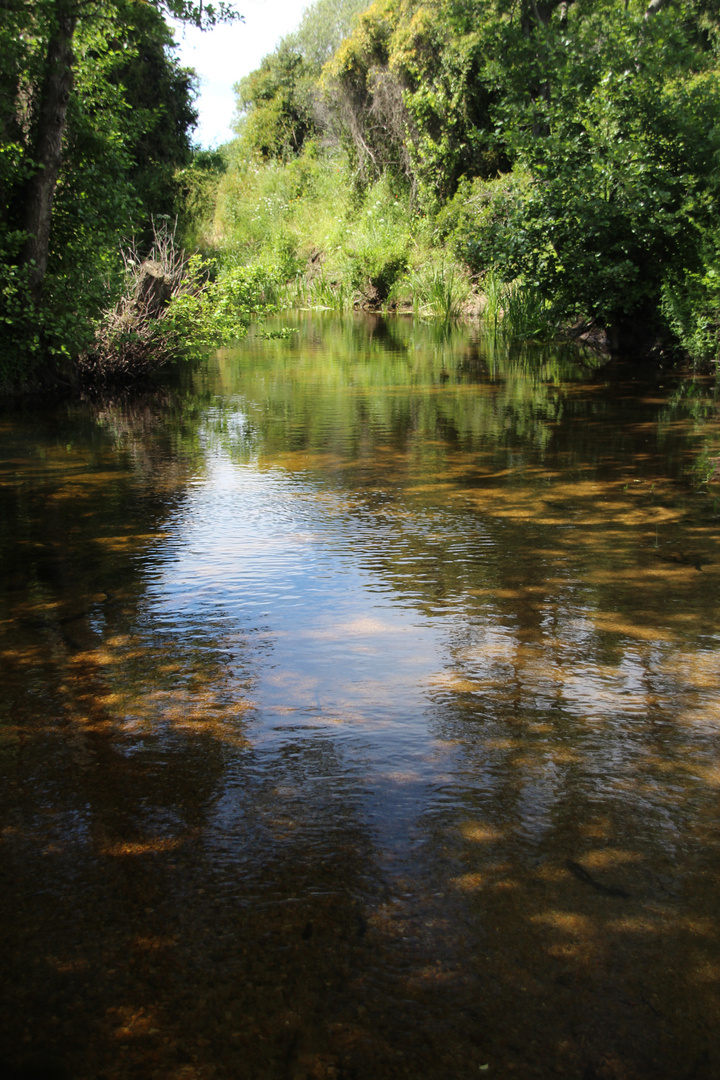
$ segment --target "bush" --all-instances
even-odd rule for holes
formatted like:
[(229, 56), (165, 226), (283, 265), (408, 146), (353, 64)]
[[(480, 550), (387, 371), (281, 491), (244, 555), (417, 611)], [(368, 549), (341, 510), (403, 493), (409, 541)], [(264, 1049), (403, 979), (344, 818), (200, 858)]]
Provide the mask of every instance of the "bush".
[(104, 313), (96, 328), (94, 342), (81, 355), (79, 362), (80, 377), (85, 383), (103, 384), (136, 380), (184, 357), (244, 335), (251, 320), (273, 310), (279, 282), (276, 267), (227, 265), (211, 278), (218, 265), (196, 254), (189, 256), (176, 245), (175, 232), (165, 225), (155, 230), (153, 245), (146, 259), (133, 246), (124, 253), (125, 279), (123, 291), (118, 301)]
[(703, 363), (720, 360), (720, 251), (703, 272), (683, 274), (665, 282), (662, 293), (661, 310), (666, 322), (682, 348), (693, 361)]
[(417, 314), (450, 320), (460, 316), (471, 295), (472, 283), (466, 268), (454, 261), (447, 261), (441, 256), (439, 261), (431, 256), (397, 283), (394, 292), (395, 299), (401, 301), (405, 299), (410, 303)]
[(106, 383), (136, 379), (158, 369), (174, 359), (184, 347), (184, 334), (177, 316), (184, 302), (201, 309), (203, 294), (208, 290), (200, 257), (189, 258), (175, 245), (175, 232), (163, 224), (154, 234), (154, 242), (147, 258), (143, 258), (134, 245), (123, 253), (125, 272), (122, 292), (118, 300), (104, 312), (96, 327), (94, 342), (80, 354), (78, 365), (82, 382)]

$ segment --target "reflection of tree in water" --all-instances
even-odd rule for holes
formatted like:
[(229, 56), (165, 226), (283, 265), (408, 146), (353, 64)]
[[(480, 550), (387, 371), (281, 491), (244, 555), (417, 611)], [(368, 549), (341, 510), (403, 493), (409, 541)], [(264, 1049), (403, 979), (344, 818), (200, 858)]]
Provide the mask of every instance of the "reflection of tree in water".
[(243, 393), (253, 404), (252, 420), (262, 431), (264, 453), (272, 456), (276, 451), (314, 449), (362, 456), (363, 446), (373, 455), (378, 439), (386, 436), (394, 447), (405, 449), (415, 436), (427, 437), (437, 424), (463, 432), (464, 447), (471, 440), (546, 444), (568, 396), (568, 388), (559, 386), (562, 379), (591, 376), (593, 358), (578, 364), (578, 352), (540, 347), (516, 348), (511, 355), (493, 339), (479, 336), (476, 326), (461, 326), (454, 329), (404, 320), (383, 320), (366, 314), (356, 319), (334, 320), (329, 325), (317, 316), (309, 318), (298, 341), (275, 346), (276, 364), (267, 364), (273, 348), (266, 343), (245, 346), (241, 353), (228, 353), (222, 364), (224, 386), (230, 392), (239, 376)]
[[(327, 335), (318, 322), (317, 347), (248, 343), (236, 369), (230, 353), (220, 363), (228, 394), (174, 399), (161, 410), (117, 409), (14, 430), (23, 479), (2, 484), (1, 546), (17, 584), (4, 595), (6, 709), (2, 722), (3, 901), (12, 896), (19, 918), (1, 929), (7, 981), (2, 1023), (14, 1057), (46, 1052), (68, 1059), (73, 1076), (253, 1077), (466, 1077), (490, 1059), (521, 1076), (622, 1077), (713, 1075), (715, 1051), (701, 1025), (715, 1022), (715, 833), (708, 795), (713, 778), (714, 672), (714, 539), (696, 495), (673, 477), (685, 443), (680, 423), (654, 442), (654, 405), (617, 403), (603, 383), (569, 384), (549, 354), (527, 379), (528, 354), (509, 359), (463, 330), (458, 339), (391, 322), (351, 356), (343, 350), (362, 333), (353, 320)], [(326, 495), (327, 511), (356, 566), (391, 586), (394, 596), (445, 632), (447, 667), (427, 694), (432, 728), (451, 756), (446, 775), (428, 795), (419, 851), (388, 875), (364, 813), (370, 767), (342, 740), (309, 724), (253, 739), (252, 688), (272, 656), (272, 641), (218, 606), (211, 618), (173, 621), (151, 602), (154, 547), (187, 507), (188, 484), (217, 452)], [(699, 571), (685, 549), (709, 559)]]
[(448, 851), (448, 875), (467, 900), (485, 934), (473, 963), (491, 976), (493, 989), (486, 1004), (495, 1055), (508, 1035), (504, 1017), (522, 1014), (524, 1042), (509, 1049), (520, 1063), (531, 1045), (542, 1060), (553, 1059), (558, 1072), (592, 1066), (594, 1075), (671, 1076), (690, 1060), (703, 1076), (715, 1070), (713, 1041), (701, 1018), (717, 1011), (716, 987), (706, 979), (718, 962), (716, 910), (718, 843), (713, 831), (715, 722), (701, 715), (702, 685), (684, 666), (693, 664), (692, 650), (682, 658), (665, 648), (639, 643), (628, 634), (612, 667), (602, 656), (602, 642), (546, 621), (543, 638), (519, 621), (517, 606), (506, 600), (453, 638), (453, 664), (433, 692), (436, 732), (457, 748), (458, 765), (453, 778), (451, 807), (427, 814), (427, 826), (439, 850)]
[[(108, 956), (131, 946), (122, 923), (132, 920), (158, 889), (145, 858), (174, 849), (182, 833), (198, 824), (184, 819), (182, 793), (183, 760), (192, 746), (176, 746), (172, 783), (161, 749), (135, 758), (136, 745), (118, 697), (137, 695), (151, 668), (160, 673), (167, 659), (137, 632), (137, 607), (143, 591), (142, 557), (168, 512), (182, 497), (192, 459), (175, 453), (173, 421), (162, 417), (156, 404), (154, 413), (139, 406), (122, 410), (90, 410), (51, 414), (42, 428), (37, 419), (11, 427), (12, 455), (22, 467), (0, 487), (3, 564), (12, 571), (3, 598), (4, 615), (3, 816), (9, 824), (4, 843), (7, 874), (2, 884), (7, 909), (19, 912), (14, 926), (4, 925), (5, 1051), (28, 1052), (85, 1041), (87, 1029), (119, 995), (111, 977), (103, 978)], [(221, 761), (209, 743), (206, 770), (197, 778), (196, 805), (207, 799)]]
[[(21, 479), (3, 485), (3, 555), (14, 561), (4, 598), (4, 704), (0, 766), (4, 872), (0, 882), (3, 909), (17, 914), (1, 926), (3, 1064), (48, 1075), (66, 1063), (71, 1077), (179, 1076), (338, 1076), (349, 1067), (374, 1070), (385, 1057), (404, 1075), (404, 1055), (417, 1048), (417, 1001), (397, 1005), (398, 985), (415, 964), (416, 942), (393, 946), (409, 925), (396, 910), (403, 905), (378, 882), (369, 834), (357, 815), (364, 780), (331, 740), (310, 730), (264, 750), (246, 739), (247, 691), (262, 660), (262, 642), (220, 617), (203, 625), (169, 625), (146, 605), (150, 551), (162, 538), (168, 519), (182, 511), (188, 480), (203, 467), (203, 434), (180, 401), (177, 411), (121, 408), (74, 416), (72, 423), (13, 427), (14, 456), (26, 465)], [(232, 419), (215, 410), (208, 429), (228, 430)], [(429, 1055), (448, 1029), (433, 1035)], [(33, 454), (43, 462), (34, 475)]]
[[(399, 593), (412, 588), (430, 618), (447, 614), (450, 659), (433, 695), (437, 734), (460, 754), (447, 799), (456, 807), (428, 818), (438, 851), (447, 849), (453, 885), (467, 895), (486, 933), (477, 955), (478, 975), (490, 975), (493, 988), (487, 1008), (493, 1053), (502, 1053), (509, 1014), (523, 1014), (523, 1028), (542, 1060), (557, 1059), (558, 1032), (565, 1033), (562, 1069), (581, 1068), (584, 1058), (609, 1071), (632, 1066), (632, 1075), (671, 1075), (688, 1054), (701, 1063), (709, 1041), (691, 1028), (707, 1006), (705, 971), (717, 963), (718, 943), (713, 906), (717, 888), (717, 839), (708, 830), (716, 777), (717, 688), (709, 674), (717, 663), (717, 647), (706, 635), (714, 623), (715, 567), (661, 562), (636, 536), (634, 493), (620, 498), (621, 483), (606, 472), (595, 492), (562, 490), (563, 513), (536, 500), (553, 481), (552, 462), (545, 459), (547, 473), (504, 494), (489, 483), (449, 525), (433, 528), (431, 511), (414, 509), (424, 528), (413, 530), (401, 503), (396, 512), (404, 524), (402, 539), (387, 530), (381, 567)], [(695, 494), (675, 495), (677, 519), (666, 518), (680, 533), (696, 515)], [(714, 534), (691, 525), (692, 543), (711, 550)], [(509, 1048), (520, 1068), (529, 1067), (527, 1043)], [(618, 908), (618, 899), (602, 892), (603, 886), (629, 891), (631, 901)], [(679, 983), (689, 1011), (680, 1019), (674, 1004)], [(591, 880), (579, 883), (569, 864), (587, 870)], [(704, 930), (689, 932), (687, 918)], [(669, 504), (661, 488), (657, 505)]]
[[(450, 377), (440, 396), (430, 393), (437, 356), (426, 350), (412, 367), (407, 355), (378, 355), (371, 371), (325, 354), (323, 379), (312, 384), (313, 408), (291, 378), (278, 384), (278, 393), (302, 397), (292, 417), (297, 444), (317, 452), (316, 461), (284, 455), (283, 421), (277, 411), (258, 412), (264, 456), (307, 478), (308, 463), (324, 484), (332, 472), (351, 517), (364, 523), (362, 562), (433, 619), (446, 617), (452, 627), (447, 675), (432, 694), (439, 736), (460, 749), (445, 810), (427, 814), (435, 858), (474, 913), (475, 953), (464, 973), (476, 977), (485, 1050), (520, 1070), (590, 1076), (670, 1076), (687, 1066), (699, 1076), (714, 1074), (713, 1044), (698, 1018), (718, 1005), (707, 981), (718, 960), (716, 917), (717, 839), (709, 829), (715, 781), (716, 688), (710, 675), (718, 653), (707, 629), (715, 625), (715, 535), (705, 501), (682, 479), (694, 445), (688, 442), (688, 422), (697, 423), (697, 407), (657, 429), (656, 387), (590, 381), (584, 388), (566, 383), (558, 359), (532, 368), (528, 355), (487, 357), (475, 343), (461, 362), (441, 356)], [(522, 1016), (522, 1036), (508, 1036), (511, 1016)], [(336, 395), (349, 384), (357, 390), (336, 408)], [(243, 383), (255, 401), (251, 376)], [(378, 385), (399, 389), (384, 396)], [(678, 1011), (678, 986), (686, 1008)]]
[[(635, 615), (645, 612), (651, 625), (667, 613), (657, 576), (675, 577), (714, 558), (714, 536), (708, 530), (708, 499), (692, 497), (679, 468), (694, 452), (680, 413), (658, 433), (655, 388), (592, 380), (579, 384), (566, 379), (578, 370), (570, 351), (553, 354), (547, 349), (496, 351), (494, 379), (488, 378), (487, 341), (470, 363), (463, 354), (479, 348), (467, 327), (459, 332), (452, 355), (442, 358), (453, 377), (439, 388), (434, 374), (439, 364), (422, 326), (396, 322), (393, 331), (408, 338), (405, 352), (367, 345), (369, 360), (347, 349), (359, 329), (351, 319), (328, 331), (320, 355), (278, 345), (279, 364), (269, 365), (264, 347), (243, 349), (237, 370), (230, 356), (223, 369), (228, 388), (240, 372), (244, 397), (254, 430), (252, 439), (216, 432), (222, 447), (236, 459), (286, 467), (288, 474), (317, 475), (325, 485), (329, 473), (360, 513), (366, 504), (381, 526), (394, 520), (406, 558), (416, 545), (421, 562), (428, 531), (419, 519), (443, 521), (433, 543), (445, 595), (468, 589), (465, 561), (448, 557), (447, 547), (488, 527), (497, 539), (474, 553), (471, 541), (464, 555), (481, 574), (494, 548), (510, 546), (516, 556), (534, 549), (540, 571), (580, 573), (584, 585)], [(685, 602), (705, 604), (709, 590), (691, 591)], [(451, 520), (448, 515), (448, 504), (468, 515)]]

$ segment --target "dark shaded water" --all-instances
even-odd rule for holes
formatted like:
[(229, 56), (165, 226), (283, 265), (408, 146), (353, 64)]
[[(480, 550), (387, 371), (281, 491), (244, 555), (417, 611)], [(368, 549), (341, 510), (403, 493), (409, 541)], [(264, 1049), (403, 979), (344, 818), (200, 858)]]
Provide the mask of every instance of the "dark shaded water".
[(718, 1077), (720, 832), (719, 491), (713, 480), (720, 440), (713, 386), (599, 367), (574, 353), (506, 351), (459, 331), (366, 319), (341, 322), (301, 316), (292, 341), (249, 340), (179, 386), (146, 401), (6, 414), (0, 422), (1, 696), (0, 711), (1, 1055), (14, 1074), (90, 1078), (381, 1080), (386, 1078), (565, 1077), (584, 1080)]

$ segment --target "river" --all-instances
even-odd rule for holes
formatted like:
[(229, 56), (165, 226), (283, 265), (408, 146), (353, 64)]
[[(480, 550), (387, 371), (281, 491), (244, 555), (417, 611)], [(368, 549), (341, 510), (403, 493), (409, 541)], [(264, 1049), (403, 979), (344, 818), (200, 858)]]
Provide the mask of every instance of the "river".
[(0, 1062), (9, 1077), (79, 1080), (462, 1080), (474, 1076), (630, 1080), (720, 1076), (720, 681), (718, 409), (714, 383), (550, 347), (506, 347), (467, 325), (456, 328), (360, 315), (341, 319), (299, 313), (289, 339), (249, 338), (142, 398), (20, 408), (0, 414), (0, 643), (3, 691), (0, 700)]

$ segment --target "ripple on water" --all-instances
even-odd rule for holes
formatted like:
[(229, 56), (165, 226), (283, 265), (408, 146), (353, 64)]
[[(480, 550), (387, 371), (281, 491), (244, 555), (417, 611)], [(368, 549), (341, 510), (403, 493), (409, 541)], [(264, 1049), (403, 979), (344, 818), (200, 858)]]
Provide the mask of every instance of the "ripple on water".
[(406, 1077), (459, 1080), (488, 1064), (492, 1075), (623, 1079), (720, 1073), (713, 1035), (719, 1016), (717, 745), (719, 726), (716, 527), (686, 470), (700, 439), (715, 453), (712, 412), (647, 396), (642, 386), (618, 388), (554, 353), (491, 355), (466, 326), (434, 339), (431, 328), (400, 321), (322, 323), (303, 315), (296, 343), (249, 341), (198, 376), (197, 396), (12, 418), (0, 433), (13, 472), (0, 475), (0, 545), (8, 577), (0, 611), (5, 695), (0, 711), (1, 905), (18, 917), (0, 922), (2, 1039), (14, 1065), (36, 1054), (66, 1061), (74, 1080), (155, 1076), (176, 1080), (339, 1080)]

